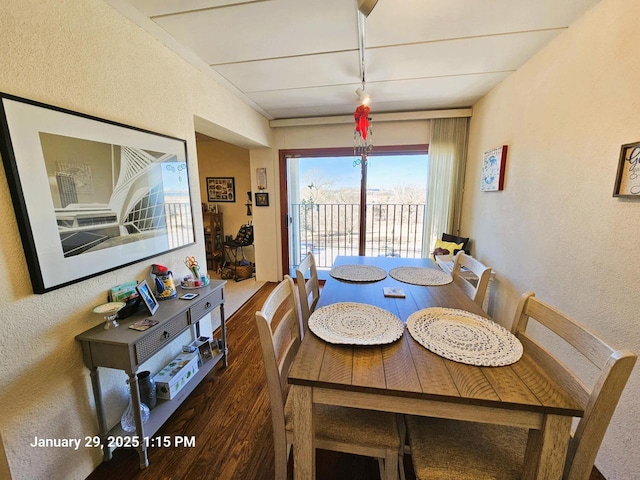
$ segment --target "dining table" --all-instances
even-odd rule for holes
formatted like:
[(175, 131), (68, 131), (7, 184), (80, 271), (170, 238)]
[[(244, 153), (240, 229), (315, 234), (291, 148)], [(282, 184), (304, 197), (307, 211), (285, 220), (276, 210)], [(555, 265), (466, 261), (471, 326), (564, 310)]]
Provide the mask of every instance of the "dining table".
[[(582, 416), (585, 411), (563, 386), (558, 384), (527, 355), (526, 349), (518, 361), (506, 366), (477, 366), (448, 359), (432, 352), (416, 341), (405, 328), (400, 338), (390, 343), (375, 345), (340, 344), (323, 340), (311, 331), (306, 332), (288, 376), (293, 407), (294, 439), (294, 476), (296, 480), (315, 479), (314, 405), (324, 404), (414, 415), (523, 427), (530, 431), (523, 470), (523, 479), (561, 479), (571, 432), (572, 418)], [(341, 302), (352, 302), (375, 306), (394, 314), (405, 324), (412, 314), (427, 308), (438, 307), (463, 310), (487, 318), (488, 314), (472, 301), (455, 282), (433, 286), (418, 285), (397, 280), (387, 273), (398, 267), (438, 268), (435, 262), (426, 258), (337, 256), (332, 267), (349, 266), (377, 267), (388, 274), (382, 279), (375, 281), (347, 281), (329, 276), (324, 285), (316, 310)], [(403, 297), (384, 296), (384, 287), (401, 288)]]

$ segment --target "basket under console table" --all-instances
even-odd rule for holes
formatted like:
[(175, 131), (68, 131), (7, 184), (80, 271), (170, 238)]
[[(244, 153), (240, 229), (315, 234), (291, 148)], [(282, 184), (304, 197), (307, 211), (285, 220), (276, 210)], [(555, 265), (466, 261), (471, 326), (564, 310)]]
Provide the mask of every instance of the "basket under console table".
[[(139, 454), (140, 468), (146, 468), (149, 464), (147, 455), (148, 439), (153, 436), (211, 370), (221, 361), (225, 368), (228, 364), (228, 353), (224, 312), (224, 287), (226, 281), (212, 280), (208, 286), (195, 290), (187, 290), (177, 287), (178, 297), (187, 292), (196, 292), (200, 295), (192, 300), (186, 301), (178, 298), (162, 301), (153, 318), (158, 324), (142, 332), (127, 328), (133, 322), (149, 317), (148, 312), (137, 314), (124, 320), (119, 320), (120, 326), (114, 329), (104, 330), (103, 323), (76, 336), (82, 347), (84, 362), (90, 373), (99, 426), (99, 433), (103, 450), (103, 462), (112, 459), (112, 452), (107, 443), (108, 438), (130, 439), (127, 444), (136, 448)], [(143, 425), (140, 410), (140, 395), (138, 386), (137, 373), (139, 366), (155, 354), (162, 350), (187, 329), (191, 329), (195, 339), (200, 336), (200, 320), (218, 307), (220, 308), (221, 330), (220, 349), (214, 351), (214, 358), (203, 364), (192, 379), (180, 391), (176, 397), (171, 400), (158, 399), (157, 405), (151, 410), (149, 419)], [(109, 430), (107, 425), (99, 376), (98, 367), (104, 367), (123, 370), (128, 374), (131, 399), (136, 428), (134, 433), (125, 432), (119, 424)], [(219, 339), (212, 339), (214, 349)]]

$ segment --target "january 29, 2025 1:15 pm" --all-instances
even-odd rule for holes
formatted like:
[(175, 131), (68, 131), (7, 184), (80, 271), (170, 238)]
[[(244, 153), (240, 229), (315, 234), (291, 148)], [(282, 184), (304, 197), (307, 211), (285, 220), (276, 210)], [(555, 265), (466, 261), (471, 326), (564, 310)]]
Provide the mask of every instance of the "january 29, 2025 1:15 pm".
[[(196, 441), (195, 436), (177, 436), (163, 435), (148, 437), (141, 437), (135, 436), (110, 436), (106, 438), (104, 446), (107, 448), (136, 448), (142, 445), (146, 448), (153, 447), (165, 447), (163, 448), (178, 447), (191, 448), (195, 447)], [(99, 436), (87, 436), (83, 438), (43, 438), (35, 436), (32, 443), (29, 444), (30, 447), (65, 448), (70, 448), (77, 450), (82, 446), (86, 448), (97, 448), (103, 445)]]

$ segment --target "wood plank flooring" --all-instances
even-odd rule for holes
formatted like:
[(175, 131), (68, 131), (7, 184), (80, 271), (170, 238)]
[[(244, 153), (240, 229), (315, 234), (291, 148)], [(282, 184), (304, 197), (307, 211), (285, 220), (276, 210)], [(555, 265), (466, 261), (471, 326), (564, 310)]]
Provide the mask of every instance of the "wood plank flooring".
[[(195, 437), (195, 447), (150, 447), (149, 452), (150, 466), (144, 470), (139, 470), (137, 452), (127, 449), (116, 449), (113, 459), (98, 466), (88, 480), (180, 480), (190, 478), (225, 480), (272, 480), (274, 476), (273, 443), (269, 401), (259, 341), (254, 315), (276, 284), (268, 282), (228, 320), (229, 365), (226, 369), (216, 368), (207, 376), (156, 435), (168, 437), (172, 443), (179, 437)], [(317, 451), (317, 480), (375, 480), (379, 478), (377, 462), (372, 459), (331, 452)], [(406, 480), (415, 480), (409, 456), (405, 456)], [(595, 468), (590, 480), (605, 480)]]

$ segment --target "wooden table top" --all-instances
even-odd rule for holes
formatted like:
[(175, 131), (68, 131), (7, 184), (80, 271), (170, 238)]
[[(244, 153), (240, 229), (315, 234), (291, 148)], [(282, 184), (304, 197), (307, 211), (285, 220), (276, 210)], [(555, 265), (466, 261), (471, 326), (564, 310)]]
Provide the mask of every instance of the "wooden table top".
[[(545, 374), (526, 354), (516, 363), (502, 367), (477, 367), (448, 360), (431, 352), (415, 341), (406, 329), (402, 337), (392, 344), (377, 346), (349, 346), (328, 344), (310, 332), (305, 336), (288, 378), (291, 384), (357, 392), (432, 400), (560, 415), (581, 416), (583, 411), (579, 404)], [(396, 314), (404, 323), (413, 312), (427, 307), (445, 307), (462, 309), (489, 318), (454, 282), (443, 286), (428, 287), (406, 284), (388, 276), (382, 281), (367, 283), (352, 283), (329, 278), (323, 288), (317, 308), (337, 302), (359, 302), (377, 306)], [(357, 264), (377, 266), (387, 271), (399, 266), (418, 266), (438, 268), (430, 259), (411, 259), (387, 257), (338, 257), (333, 266)], [(406, 298), (389, 298), (383, 296), (383, 287), (398, 287), (405, 290)]]

